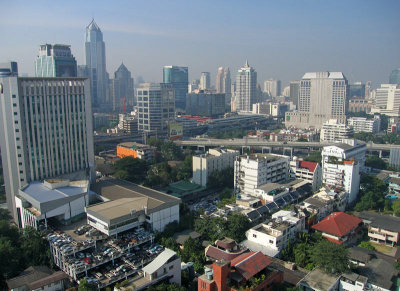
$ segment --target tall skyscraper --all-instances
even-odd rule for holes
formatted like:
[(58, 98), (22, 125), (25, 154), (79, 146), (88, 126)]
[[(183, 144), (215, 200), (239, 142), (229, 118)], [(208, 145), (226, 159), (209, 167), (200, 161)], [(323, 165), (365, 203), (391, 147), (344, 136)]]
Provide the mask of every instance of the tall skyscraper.
[(390, 76), (389, 80), (389, 84), (395, 84), (400, 85), (400, 68), (393, 70)]
[(216, 79), (216, 89), (217, 93), (225, 93), (225, 104), (230, 104), (231, 100), (231, 82), (230, 71), (228, 67), (224, 68), (223, 67), (219, 67)]
[(264, 82), (264, 90), (263, 92), (268, 94), (271, 98), (275, 98), (281, 95), (281, 81), (279, 80), (274, 79), (270, 79)]
[(142, 83), (137, 91), (138, 123), (138, 130), (148, 132), (152, 131), (155, 132), (166, 132), (168, 128), (168, 124), (174, 121), (175, 115), (175, 91), (172, 84), (164, 83)]
[(111, 91), (113, 107), (113, 111), (116, 111), (120, 113), (126, 111), (126, 110), (131, 111), (134, 105), (134, 81), (131, 76), (131, 72), (127, 69), (123, 62), (119, 67), (114, 74), (114, 78), (111, 82)]
[(164, 66), (163, 71), (163, 82), (172, 84), (172, 88), (175, 90), (175, 107), (179, 109), (184, 110), (186, 106), (186, 95), (188, 92), (188, 67), (174, 66)]
[(244, 67), (240, 68), (237, 73), (236, 82), (236, 90), (235, 103), (235, 107), (237, 111), (246, 111), (248, 112), (252, 111), (252, 105), (257, 103), (257, 94), (256, 90), (257, 84), (257, 74), (254, 68), (250, 67), (246, 60)]
[(203, 72), (201, 73), (200, 84), (199, 89), (202, 90), (207, 90), (211, 88), (210, 77), (210, 73), (208, 72)]
[(77, 77), (77, 63), (74, 57), (71, 52), (70, 45), (56, 44), (45, 44), (40, 46), (39, 53), (35, 61), (35, 77)]
[(92, 98), (92, 104), (94, 108), (98, 108), (107, 109), (106, 98), (107, 91), (108, 85), (108, 79), (106, 69), (105, 44), (103, 40), (103, 35), (100, 29), (93, 19), (90, 24), (86, 27), (85, 42), (85, 64), (87, 68), (91, 82)]
[(355, 82), (349, 85), (349, 93), (348, 98), (365, 98), (366, 85), (364, 83), (360, 82)]
[(330, 119), (338, 119), (339, 123), (344, 123), (347, 106), (348, 86), (348, 82), (342, 72), (315, 72), (311, 73), (306, 73), (303, 77), (300, 83), (299, 99), (298, 104), (298, 111), (294, 112), (286, 112), (285, 125), (288, 127), (292, 126), (302, 128), (314, 127), (321, 128), (323, 123)]
[(2, 158), (4, 179), (8, 207), (16, 222), (20, 221), (20, 213), (17, 214), (14, 197), (19, 193), (20, 189), (26, 186), (31, 182), (80, 172), (84, 175), (93, 174), (94, 158), (92, 117), (90, 89), (88, 79), (78, 78), (32, 78), (4, 77), (0, 80), (0, 125), (0, 145)]
[(292, 101), (295, 106), (296, 104), (296, 108), (298, 108), (298, 99), (299, 95), (300, 81), (295, 80), (290, 82), (290, 101)]
[(13, 76), (18, 76), (18, 67), (17, 62), (11, 61), (12, 62), (0, 63), (0, 77)]

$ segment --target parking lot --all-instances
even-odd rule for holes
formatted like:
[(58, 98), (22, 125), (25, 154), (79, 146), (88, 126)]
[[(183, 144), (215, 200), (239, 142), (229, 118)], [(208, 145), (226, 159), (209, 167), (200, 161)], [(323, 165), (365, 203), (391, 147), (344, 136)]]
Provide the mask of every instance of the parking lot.
[[(74, 236), (70, 234), (72, 232), (54, 231), (47, 235), (50, 245), (51, 253), (55, 264), (77, 282), (84, 277), (88, 282), (96, 284), (100, 288), (104, 287), (134, 275), (140, 275), (142, 267), (155, 258), (164, 248), (153, 244), (154, 235), (142, 228), (138, 228), (118, 235), (118, 238), (94, 239), (100, 237), (96, 230), (88, 225), (81, 225), (73, 230)], [(79, 237), (79, 241), (74, 239)]]

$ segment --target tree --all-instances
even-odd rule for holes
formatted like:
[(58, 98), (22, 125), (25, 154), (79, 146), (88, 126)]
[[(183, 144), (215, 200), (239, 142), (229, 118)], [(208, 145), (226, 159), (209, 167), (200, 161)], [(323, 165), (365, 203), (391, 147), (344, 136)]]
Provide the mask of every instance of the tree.
[(361, 176), (359, 200), (356, 204), (354, 208), (355, 211), (376, 210), (383, 210), (385, 205), (385, 197), (388, 191), (388, 185), (384, 181), (380, 180), (374, 175), (363, 175)]
[(357, 246), (373, 251), (375, 250), (375, 247), (368, 241), (363, 241)]
[(24, 258), (26, 265), (32, 266), (39, 265), (45, 265), (49, 266), (49, 263), (52, 262), (50, 257), (50, 253), (47, 242), (44, 238), (42, 233), (37, 231), (33, 227), (28, 227), (23, 229), (22, 234), (20, 239), (21, 245), (22, 254)]
[(7, 221), (11, 220), (12, 217), (11, 216), (8, 210), (6, 209), (0, 209), (0, 220), (7, 220)]
[(96, 291), (97, 289), (96, 285), (89, 283), (85, 280), (81, 280), (79, 284), (78, 289), (80, 291)]
[(382, 169), (383, 170), (387, 169), (387, 165), (385, 161), (377, 156), (368, 156), (365, 163), (366, 166), (378, 169)]
[(121, 179), (130, 181), (135, 183), (139, 183), (143, 181), (145, 179), (146, 173), (148, 167), (146, 161), (138, 159), (131, 157), (126, 157), (117, 161), (114, 166), (116, 171), (114, 175), (116, 177)]
[(163, 143), (161, 147), (161, 153), (164, 159), (168, 161), (177, 160), (181, 160), (182, 158), (182, 152), (180, 148), (173, 142), (172, 141), (168, 141), (168, 142)]
[(161, 149), (162, 144), (163, 146), (163, 141), (161, 139), (153, 138), (148, 138), (147, 141), (147, 145), (149, 145), (155, 147), (160, 151)]
[(189, 180), (192, 176), (193, 170), (192, 161), (193, 157), (192, 155), (189, 155), (185, 156), (183, 163), (178, 167), (176, 175), (176, 180), (180, 181), (181, 180)]
[(233, 167), (229, 167), (231, 168), (227, 168), (220, 171), (216, 170), (212, 172), (212, 174), (208, 177), (207, 188), (211, 189), (220, 188), (233, 188), (234, 184), (234, 171)]
[(312, 263), (323, 268), (327, 272), (342, 273), (349, 270), (348, 250), (343, 247), (343, 246), (335, 244), (326, 240), (323, 240), (318, 243), (311, 249), (310, 257)]
[(245, 233), (250, 227), (250, 222), (247, 217), (243, 214), (236, 212), (229, 216), (228, 216), (226, 224), (225, 236), (227, 236), (233, 239), (238, 242), (244, 241), (245, 237)]
[(317, 152), (313, 152), (308, 155), (310, 156), (305, 157), (304, 160), (307, 161), (321, 163), (322, 157), (321, 151), (315, 151)]
[(147, 174), (147, 179), (145, 183), (146, 185), (151, 186), (166, 186), (175, 180), (173, 176), (172, 175), (172, 170), (170, 166), (169, 166), (167, 162), (163, 162), (154, 165), (150, 168)]

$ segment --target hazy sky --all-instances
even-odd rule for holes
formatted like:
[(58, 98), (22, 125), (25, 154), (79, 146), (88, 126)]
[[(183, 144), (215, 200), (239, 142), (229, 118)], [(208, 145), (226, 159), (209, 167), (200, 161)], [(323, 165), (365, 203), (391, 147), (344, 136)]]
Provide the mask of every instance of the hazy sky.
[(269, 78), (279, 78), (286, 84), (289, 80), (298, 79), (307, 71), (342, 71), (351, 82), (371, 80), (374, 85), (387, 82), (391, 71), (400, 66), (400, 1), (371, 0), (343, 0), (326, 1), (322, 0), (228, 1), (205, 0), (193, 1), (188, 0), (132, 1), (30, 1), (0, 0), (2, 11), (0, 19), (0, 61), (17, 60), (20, 73), (34, 74), (34, 61), (40, 44), (49, 43), (70, 44), (78, 64), (83, 64), (84, 54), (83, 50), (85, 28), (93, 17), (102, 30), (106, 46), (107, 70), (111, 76), (123, 60), (134, 77), (141, 75), (147, 81), (162, 82), (162, 65), (184, 65), (189, 67), (189, 79), (199, 79), (201, 71), (209, 71), (214, 84), (218, 66), (229, 66), (233, 79), (236, 71), (247, 60), (257, 70), (259, 84)]

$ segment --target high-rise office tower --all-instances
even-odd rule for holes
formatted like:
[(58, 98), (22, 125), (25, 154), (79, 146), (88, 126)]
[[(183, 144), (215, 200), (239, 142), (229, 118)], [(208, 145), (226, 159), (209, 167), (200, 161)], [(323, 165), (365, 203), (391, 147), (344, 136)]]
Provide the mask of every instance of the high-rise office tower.
[(389, 80), (389, 84), (395, 84), (400, 85), (400, 68), (393, 70), (390, 76)]
[(39, 53), (35, 61), (35, 77), (77, 77), (77, 63), (74, 57), (71, 52), (70, 45), (56, 44), (45, 44), (40, 46)]
[(236, 82), (235, 109), (238, 111), (245, 111), (249, 112), (252, 111), (252, 105), (257, 102), (257, 94), (256, 90), (257, 84), (257, 74), (254, 68), (250, 67), (246, 60), (244, 67), (240, 68), (237, 73)]
[(201, 73), (200, 84), (199, 89), (202, 90), (207, 90), (211, 88), (210, 77), (210, 73), (208, 72), (203, 72)]
[(87, 68), (91, 82), (92, 104), (94, 108), (99, 108), (106, 109), (106, 97), (108, 85), (108, 79), (106, 69), (105, 44), (103, 40), (103, 35), (100, 29), (93, 19), (90, 24), (86, 27), (85, 42), (85, 64)]
[(348, 86), (348, 82), (342, 72), (315, 72), (311, 73), (306, 73), (300, 82), (299, 96), (298, 101), (298, 111), (294, 112), (286, 112), (285, 125), (288, 127), (292, 126), (300, 128), (306, 128), (311, 127), (321, 128), (323, 123), (330, 119), (338, 119), (339, 123), (344, 123), (347, 106)]
[(381, 84), (380, 88), (377, 88), (376, 91), (375, 106), (372, 108), (371, 113), (379, 113), (394, 117), (400, 117), (400, 85), (392, 84)]
[(364, 83), (360, 82), (356, 82), (349, 85), (349, 93), (348, 98), (365, 98), (366, 85)]
[(142, 83), (137, 91), (138, 123), (138, 130), (148, 132), (152, 131), (155, 132), (166, 132), (168, 128), (168, 124), (174, 121), (175, 115), (175, 91), (172, 84), (164, 83)]
[(225, 102), (226, 104), (230, 104), (231, 100), (231, 84), (230, 71), (228, 67), (224, 68), (223, 67), (219, 67), (216, 79), (216, 92), (219, 93), (225, 93)]
[(192, 81), (188, 86), (188, 93), (192, 93), (197, 90), (199, 89), (200, 80), (198, 79), (196, 79)]
[(13, 76), (18, 76), (18, 67), (17, 62), (11, 61), (12, 62), (0, 63), (0, 77)]
[(184, 110), (186, 106), (186, 95), (188, 92), (188, 67), (174, 66), (164, 66), (163, 71), (163, 82), (172, 84), (172, 88), (175, 90), (175, 107), (179, 109)]
[[(27, 186), (32, 182), (66, 175), (79, 172), (86, 176), (93, 173), (94, 159), (92, 113), (89, 80), (81, 78), (32, 78), (4, 77), (0, 80), (0, 128), (0, 145), (2, 158), (4, 179), (8, 207), (13, 216), (15, 221), (21, 225), (20, 213), (16, 212), (15, 197), (23, 187)], [(36, 194), (40, 199), (40, 191)]]
[(134, 105), (134, 81), (131, 76), (131, 72), (127, 69), (123, 62), (119, 67), (114, 74), (114, 78), (111, 82), (111, 91), (113, 107), (113, 111), (122, 112), (126, 113), (126, 110), (131, 111)]
[(296, 107), (297, 109), (298, 105), (298, 99), (299, 95), (300, 81), (296, 80), (292, 81), (290, 81), (290, 99)]
[(281, 81), (279, 80), (274, 79), (270, 79), (264, 82), (264, 90), (263, 92), (268, 94), (271, 98), (275, 98), (281, 95)]

